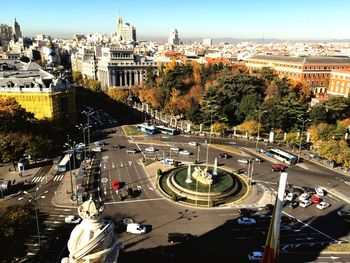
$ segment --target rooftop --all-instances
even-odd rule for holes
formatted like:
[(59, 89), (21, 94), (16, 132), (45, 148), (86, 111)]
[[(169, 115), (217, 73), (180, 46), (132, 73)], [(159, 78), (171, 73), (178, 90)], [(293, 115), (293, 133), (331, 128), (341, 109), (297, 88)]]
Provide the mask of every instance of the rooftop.
[(291, 62), (305, 64), (322, 64), (326, 63), (333, 64), (350, 64), (350, 57), (341, 57), (321, 56), (315, 56), (295, 57), (285, 56), (265, 55), (256, 55), (258, 56), (253, 56), (247, 60), (259, 60), (278, 61)]

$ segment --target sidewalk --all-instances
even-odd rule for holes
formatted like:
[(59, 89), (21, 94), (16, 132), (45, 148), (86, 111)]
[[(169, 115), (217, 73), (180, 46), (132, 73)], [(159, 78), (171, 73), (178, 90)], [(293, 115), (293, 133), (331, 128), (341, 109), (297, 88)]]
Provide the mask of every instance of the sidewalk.
[[(77, 201), (72, 199), (71, 197), (73, 193), (75, 195), (75, 192), (74, 192), (76, 188), (74, 176), (78, 171), (80, 169), (76, 169), (71, 171), (72, 175), (72, 185), (71, 187), (71, 182), (70, 171), (65, 172), (63, 178), (54, 194), (54, 195), (51, 201), (54, 206), (61, 207), (65, 207), (69, 208), (73, 207), (77, 207)], [(71, 191), (73, 187), (73, 192), (72, 194)]]

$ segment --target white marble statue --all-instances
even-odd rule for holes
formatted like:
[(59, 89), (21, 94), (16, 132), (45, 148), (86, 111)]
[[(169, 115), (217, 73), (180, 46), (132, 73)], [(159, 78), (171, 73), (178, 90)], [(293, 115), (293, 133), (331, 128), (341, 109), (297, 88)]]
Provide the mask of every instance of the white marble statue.
[(207, 169), (206, 167), (203, 171), (200, 167), (195, 167), (194, 170), (193, 174), (192, 172), (192, 177), (199, 182), (205, 185), (211, 185), (213, 182), (212, 175), (208, 173)]
[(94, 263), (100, 262), (113, 263), (117, 262), (120, 249), (123, 249), (123, 244), (116, 241), (115, 227), (112, 221), (102, 220), (101, 215), (103, 210), (103, 206), (98, 207), (93, 200), (88, 200), (78, 207), (79, 216), (83, 219), (81, 223), (76, 226), (71, 233), (67, 246), (70, 253), (68, 258), (63, 258), (61, 262), (64, 263)]

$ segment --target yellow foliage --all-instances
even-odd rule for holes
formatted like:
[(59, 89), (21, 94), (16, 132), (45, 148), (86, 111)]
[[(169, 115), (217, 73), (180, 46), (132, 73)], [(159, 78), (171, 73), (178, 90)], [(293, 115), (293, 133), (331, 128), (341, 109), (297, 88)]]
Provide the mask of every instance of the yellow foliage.
[[(252, 134), (257, 134), (258, 130), (258, 125), (259, 125), (257, 121), (253, 120), (248, 120), (250, 121), (245, 121), (245, 122), (237, 126), (237, 130), (244, 132), (248, 132), (248, 134), (254, 135)], [(260, 131), (261, 129), (261, 123), (260, 125)]]
[(346, 118), (348, 119), (344, 119), (340, 121), (340, 125), (344, 128), (348, 128), (350, 125), (350, 118)]
[(124, 89), (116, 88), (117, 87), (113, 87), (108, 90), (108, 95), (113, 99), (117, 101), (125, 101), (128, 97), (128, 90)]
[(222, 123), (214, 123), (212, 126), (213, 133), (214, 132), (221, 133), (226, 131), (226, 129), (227, 131), (229, 127), (226, 124)]
[(177, 63), (175, 58), (173, 59), (168, 63), (167, 64), (164, 70), (165, 73), (169, 73), (168, 72), (173, 70), (175, 67)]

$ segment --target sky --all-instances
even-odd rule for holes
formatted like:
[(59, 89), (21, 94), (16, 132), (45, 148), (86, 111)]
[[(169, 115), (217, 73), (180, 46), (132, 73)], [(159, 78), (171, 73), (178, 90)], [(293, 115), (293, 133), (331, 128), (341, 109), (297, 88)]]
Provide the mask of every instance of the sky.
[(246, 38), (296, 40), (350, 39), (350, 14), (350, 1), (346, 0), (227, 0), (113, 0), (58, 0), (54, 1), (24, 0), (1, 0), (0, 23), (12, 25), (15, 17), (19, 23), (24, 36), (34, 36), (38, 34), (44, 34), (56, 37), (70, 37), (74, 34), (97, 33), (111, 33), (116, 31), (116, 23), (118, 15), (122, 16), (124, 23), (128, 22), (136, 27), (138, 40), (145, 38), (167, 38), (172, 28), (177, 28), (180, 38), (219, 38), (226, 37), (242, 39)]

